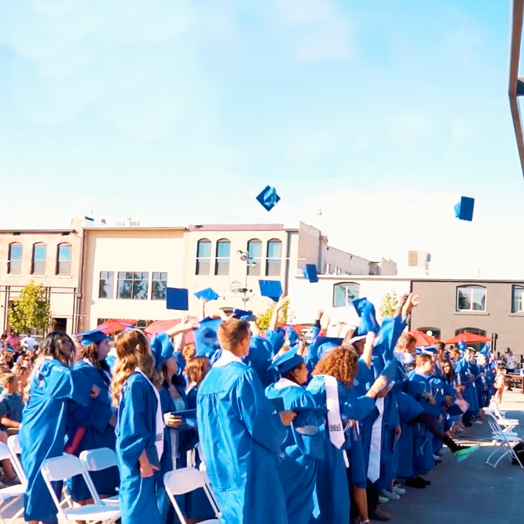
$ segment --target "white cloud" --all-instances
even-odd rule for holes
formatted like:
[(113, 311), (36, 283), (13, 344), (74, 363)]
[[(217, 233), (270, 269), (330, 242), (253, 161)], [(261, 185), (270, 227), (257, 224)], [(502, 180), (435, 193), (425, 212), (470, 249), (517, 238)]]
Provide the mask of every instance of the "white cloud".
[(296, 46), (296, 53), (299, 58), (306, 61), (314, 61), (334, 59), (345, 59), (354, 57), (356, 46), (354, 40), (354, 31), (351, 23), (344, 14), (337, 8), (332, 0), (276, 0), (277, 5), (291, 24), (297, 27)]

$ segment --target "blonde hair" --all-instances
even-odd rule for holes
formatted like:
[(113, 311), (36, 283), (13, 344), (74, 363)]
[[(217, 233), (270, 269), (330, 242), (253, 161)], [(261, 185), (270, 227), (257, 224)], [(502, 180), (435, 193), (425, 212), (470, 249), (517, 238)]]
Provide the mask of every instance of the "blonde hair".
[(222, 348), (228, 350), (234, 350), (244, 338), (250, 336), (250, 327), (249, 322), (233, 318), (230, 318), (220, 324), (217, 333), (218, 340)]
[(156, 382), (156, 378), (154, 370), (155, 361), (150, 349), (149, 343), (147, 338), (143, 332), (137, 329), (133, 329), (122, 333), (116, 337), (114, 344), (117, 354), (117, 359), (112, 386), (112, 398), (114, 406), (118, 406), (124, 385), (128, 378), (137, 368), (145, 374), (152, 382)]
[(15, 374), (11, 373), (5, 373), (0, 376), (0, 386), (4, 389), (15, 380), (16, 376)]

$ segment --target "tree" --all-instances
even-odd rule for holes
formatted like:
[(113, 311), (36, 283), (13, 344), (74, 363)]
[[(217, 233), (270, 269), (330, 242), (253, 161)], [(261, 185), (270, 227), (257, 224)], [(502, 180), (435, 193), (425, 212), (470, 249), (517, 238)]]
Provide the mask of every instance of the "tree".
[(46, 296), (46, 290), (41, 284), (37, 285), (32, 281), (22, 289), (18, 299), (14, 300), (12, 308), (9, 311), (9, 323), (13, 330), (19, 333), (35, 330), (38, 332), (44, 332), (48, 329), (50, 321), (50, 306)]
[[(257, 323), (261, 333), (264, 333), (269, 327), (270, 322), (272, 317), (275, 306), (274, 301), (262, 314), (257, 316)], [(289, 306), (285, 305), (280, 313), (279, 320), (278, 324), (285, 324), (290, 321), (292, 316), (293, 316), (289, 310)]]
[(384, 295), (380, 309), (380, 313), (382, 318), (387, 317), (393, 317), (399, 304), (397, 296), (395, 289), (393, 289)]

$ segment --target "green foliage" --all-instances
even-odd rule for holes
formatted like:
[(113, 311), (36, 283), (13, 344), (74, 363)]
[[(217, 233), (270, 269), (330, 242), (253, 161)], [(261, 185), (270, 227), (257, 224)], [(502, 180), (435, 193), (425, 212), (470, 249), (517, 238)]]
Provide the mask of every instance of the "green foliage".
[(380, 309), (380, 313), (382, 318), (387, 317), (394, 317), (395, 312), (399, 305), (399, 303), (395, 289), (393, 289), (384, 295)]
[[(261, 333), (264, 333), (269, 327), (270, 322), (275, 308), (275, 304), (273, 301), (270, 306), (260, 315), (257, 315), (257, 322)], [(279, 324), (286, 324), (292, 315), (290, 314), (288, 304), (282, 308), (279, 317)]]
[(13, 301), (13, 306), (9, 311), (9, 323), (13, 330), (19, 333), (35, 330), (38, 332), (44, 332), (48, 330), (50, 319), (50, 306), (46, 296), (45, 288), (41, 285), (37, 285), (32, 281), (24, 287), (21, 292), (19, 298)]

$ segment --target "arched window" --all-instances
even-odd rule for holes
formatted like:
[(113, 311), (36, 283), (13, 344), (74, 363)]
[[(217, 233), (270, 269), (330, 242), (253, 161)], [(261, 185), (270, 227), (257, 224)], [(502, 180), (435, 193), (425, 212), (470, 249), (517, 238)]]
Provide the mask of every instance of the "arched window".
[(512, 307), (511, 309), (512, 313), (524, 313), (524, 286), (518, 285), (512, 285)]
[(32, 274), (39, 275), (45, 275), (46, 268), (47, 248), (46, 244), (42, 243), (38, 243), (33, 245), (32, 270)]
[(197, 252), (196, 271), (196, 275), (209, 275), (210, 271), (211, 255), (211, 241), (207, 239), (200, 239), (197, 244)]
[(262, 243), (259, 239), (250, 239), (247, 244), (247, 251), (249, 260), (248, 263), (248, 276), (260, 276), (261, 270)]
[(416, 328), (420, 331), (427, 334), (427, 335), (431, 336), (440, 340), (441, 338), (441, 331), (439, 328), (431, 327), (422, 327), (420, 328)]
[(486, 311), (486, 287), (475, 285), (468, 285), (466, 286), (461, 286), (457, 287), (456, 304), (457, 311)]
[(462, 328), (458, 329), (455, 331), (455, 335), (458, 335), (462, 333), (467, 332), (481, 336), (487, 336), (486, 332), (487, 331), (476, 328), (470, 327), (465, 327), (467, 328)]
[(338, 283), (334, 285), (333, 302), (333, 307), (345, 307), (351, 304), (353, 300), (359, 299), (359, 284), (352, 282), (344, 282), (342, 283)]
[(71, 265), (72, 247), (69, 243), (58, 244), (57, 253), (57, 264), (56, 273), (57, 275), (68, 276), (71, 274)]
[(8, 262), (8, 274), (21, 274), (22, 262), (22, 258), (23, 248), (21, 243), (13, 243), (9, 245)]
[(270, 239), (267, 244), (266, 276), (280, 276), (281, 272), (282, 244), (281, 240), (276, 239)]
[(221, 276), (229, 275), (230, 261), (231, 244), (229, 240), (225, 239), (221, 239), (217, 241), (216, 250), (215, 271), (215, 275), (223, 275)]

